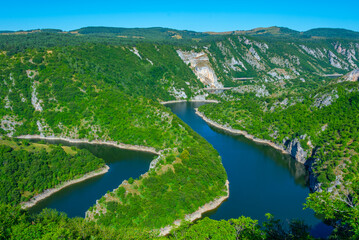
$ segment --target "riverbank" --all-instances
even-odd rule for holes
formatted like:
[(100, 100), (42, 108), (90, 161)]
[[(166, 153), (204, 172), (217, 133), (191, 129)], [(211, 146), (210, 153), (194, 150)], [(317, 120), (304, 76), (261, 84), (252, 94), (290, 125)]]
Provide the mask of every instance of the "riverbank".
[(86, 174), (79, 178), (67, 181), (53, 188), (49, 189), (47, 189), (43, 192), (37, 195), (28, 201), (20, 204), (23, 209), (30, 208), (34, 206), (40, 201), (65, 188), (69, 186), (86, 180), (106, 173), (109, 169), (109, 166), (105, 165), (105, 167), (95, 170)]
[[(202, 214), (213, 210), (219, 207), (223, 202), (229, 198), (229, 182), (227, 179), (225, 185), (227, 189), (227, 193), (226, 195), (216, 199), (202, 206), (196, 211), (194, 213), (185, 215), (184, 220), (192, 222), (201, 218), (202, 218)], [(174, 221), (173, 225), (170, 225), (160, 229), (160, 236), (164, 236), (168, 235), (173, 228), (176, 227), (180, 226), (182, 221), (183, 220), (179, 219), (175, 221)]]
[(196, 108), (195, 109), (195, 113), (205, 121), (209, 125), (225, 131), (232, 134), (242, 135), (247, 138), (258, 143), (260, 143), (268, 145), (280, 151), (285, 154), (291, 154), (283, 148), (283, 147), (268, 140), (260, 139), (250, 134), (249, 134), (245, 131), (233, 129), (229, 127), (224, 126), (208, 118)]
[(66, 141), (72, 143), (77, 143), (96, 144), (100, 144), (113, 146), (118, 148), (130, 150), (147, 152), (152, 153), (158, 155), (161, 153), (155, 149), (156, 148), (137, 145), (124, 144), (119, 142), (111, 141), (106, 141), (96, 140), (90, 141), (86, 139), (75, 139), (60, 137), (56, 137), (54, 136), (48, 137), (37, 135), (21, 135), (23, 136), (19, 136), (16, 138), (23, 139), (34, 139), (53, 140), (57, 140)]
[(215, 100), (171, 100), (173, 101), (169, 101), (159, 102), (164, 105), (167, 104), (174, 103), (189, 102), (198, 102), (213, 103), (219, 103), (219, 101)]

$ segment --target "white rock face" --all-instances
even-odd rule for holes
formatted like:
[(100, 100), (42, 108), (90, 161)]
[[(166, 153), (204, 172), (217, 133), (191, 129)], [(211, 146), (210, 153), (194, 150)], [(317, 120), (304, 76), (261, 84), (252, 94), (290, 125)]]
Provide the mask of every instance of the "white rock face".
[(334, 46), (335, 50), (340, 54), (347, 58), (348, 61), (352, 67), (357, 68), (357, 66), (354, 61), (357, 61), (357, 58), (355, 57), (356, 53), (355, 48), (353, 44), (350, 44), (350, 48), (344, 48), (341, 43), (337, 42)]
[(7, 95), (4, 100), (5, 102), (5, 108), (8, 109), (8, 108), (12, 110), (12, 108), (10, 100), (9, 99)]
[(172, 96), (173, 95), (175, 97), (177, 98), (175, 99), (187, 99), (187, 96), (183, 89), (179, 90), (178, 90), (174, 87), (173, 86), (170, 92)]
[(37, 74), (38, 76), (38, 72), (34, 70), (26, 70), (27, 77), (31, 79), (33, 79)]
[(40, 113), (43, 109), (41, 105), (42, 100), (39, 100), (37, 97), (36, 86), (35, 82), (32, 87), (33, 91), (32, 92), (32, 96), (31, 100), (33, 107), (34, 105), (35, 111), (40, 111)]
[(142, 57), (139, 53), (139, 52), (136, 47), (131, 48), (133, 49), (129, 49), (129, 50), (139, 57), (141, 60), (142, 58)]
[(146, 58), (147, 61), (152, 65), (153, 65), (153, 63), (150, 59)]
[(359, 81), (359, 69), (356, 69), (352, 71), (344, 76), (343, 79), (345, 81)]
[(11, 72), (9, 77), (11, 82), (12, 82), (12, 86), (15, 86), (15, 80), (12, 75), (12, 74)]
[(40, 121), (38, 119), (37, 124), (39, 133), (40, 131), (40, 136), (44, 137), (43, 127)]
[(253, 47), (252, 46), (249, 50), (250, 52), (256, 60), (260, 61), (262, 59), (260, 57)]
[(241, 66), (244, 70), (248, 70), (247, 69), (241, 61), (232, 57), (231, 60), (227, 60), (225, 64), (225, 66), (235, 71), (242, 71)]
[(283, 69), (277, 68), (273, 69), (270, 71), (266, 73), (277, 80), (290, 79), (294, 78), (294, 76), (292, 76)]
[[(42, 101), (37, 98), (37, 94), (38, 94), (36, 90), (36, 83), (37, 82), (33, 81), (32, 88), (33, 91), (32, 92), (31, 102), (35, 109), (35, 111), (42, 111), (43, 109), (41, 105)], [(27, 73), (28, 78), (33, 79), (37, 74), (38, 76), (38, 72), (33, 70), (26, 70), (26, 75)]]
[(4, 116), (2, 120), (1, 119), (0, 127), (5, 131), (6, 131), (8, 136), (11, 137), (12, 137), (16, 129), (16, 125), (22, 125), (22, 123), (16, 121), (15, 117), (11, 116)]
[(209, 87), (214, 88), (223, 88), (223, 85), (219, 82), (217, 77), (209, 61), (209, 59), (206, 53), (202, 52), (197, 53), (193, 51), (185, 51), (177, 50), (177, 52), (179, 56), (187, 65), (190, 64), (190, 66), (193, 71), (202, 83)]
[(202, 101), (207, 99), (205, 98), (209, 95), (206, 93), (202, 95), (198, 95), (193, 98), (193, 100)]
[(318, 49), (312, 49), (304, 45), (300, 45), (301, 48), (307, 53), (311, 55), (316, 58), (321, 59), (325, 58), (325, 56), (321, 50), (317, 48)]
[(217, 42), (216, 44), (221, 51), (224, 56), (230, 55), (231, 53), (229, 49), (222, 45), (224, 44), (221, 42)]
[(299, 162), (303, 164), (306, 162), (308, 153), (302, 148), (300, 143), (298, 139), (296, 137), (294, 140), (290, 141), (286, 149), (290, 154), (293, 157)]
[(265, 85), (261, 85), (263, 86), (257, 88), (256, 91), (256, 96), (259, 97), (264, 97), (269, 96), (269, 94), (268, 89), (267, 91)]
[(257, 68), (259, 70), (265, 70), (265, 65), (261, 62), (261, 58), (260, 57), (253, 47), (251, 47), (246, 54), (244, 58), (246, 62), (252, 66), (253, 67)]
[(267, 44), (266, 43), (254, 42), (254, 44), (262, 51), (260, 52), (266, 53), (267, 49), (269, 48)]
[(337, 56), (331, 51), (329, 51), (329, 56), (328, 54), (329, 58), (330, 64), (335, 67), (338, 68), (342, 69), (343, 68), (339, 62)]
[(334, 91), (330, 94), (325, 94), (319, 97), (317, 95), (313, 98), (317, 98), (316, 99), (314, 103), (314, 106), (320, 108), (328, 106), (332, 104), (335, 100), (339, 98), (339, 97), (336, 91)]

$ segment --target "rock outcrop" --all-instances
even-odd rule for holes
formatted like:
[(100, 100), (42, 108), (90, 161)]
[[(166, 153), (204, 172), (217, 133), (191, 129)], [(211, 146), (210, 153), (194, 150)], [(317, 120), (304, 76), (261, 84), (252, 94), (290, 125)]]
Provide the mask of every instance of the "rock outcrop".
[(305, 164), (310, 174), (309, 175), (309, 188), (311, 192), (320, 192), (322, 191), (321, 187), (321, 183), (318, 181), (317, 177), (314, 172), (313, 169), (313, 164), (318, 160), (316, 159), (311, 159), (306, 162), (306, 164)]
[(345, 81), (353, 81), (351, 82), (359, 81), (359, 69), (356, 69), (343, 76), (342, 80)]
[(322, 108), (330, 105), (337, 99), (339, 98), (339, 94), (338, 96), (337, 91), (332, 91), (332, 93), (328, 93), (321, 96), (316, 95), (315, 97), (314, 95), (315, 101), (313, 105), (318, 108)]
[(209, 87), (214, 88), (223, 88), (223, 85), (219, 82), (215, 72), (214, 71), (209, 61), (209, 59), (206, 53), (204, 52), (185, 51), (177, 50), (177, 52), (180, 57), (187, 65), (189, 64), (192, 70), (202, 83)]
[(287, 141), (286, 144), (286, 151), (297, 161), (303, 164), (305, 164), (306, 163), (308, 154), (302, 147), (299, 140), (296, 138), (291, 141)]

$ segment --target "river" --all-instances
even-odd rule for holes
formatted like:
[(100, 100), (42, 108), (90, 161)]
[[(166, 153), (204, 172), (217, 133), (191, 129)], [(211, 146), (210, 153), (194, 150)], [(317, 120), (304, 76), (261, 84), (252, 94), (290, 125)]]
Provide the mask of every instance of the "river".
[[(200, 117), (196, 115), (194, 109), (205, 103), (183, 103), (166, 104), (172, 111), (193, 129), (208, 141), (219, 153), (227, 173), (230, 184), (230, 197), (216, 210), (205, 215), (217, 220), (224, 219), (237, 218), (242, 215), (257, 219), (261, 222), (266, 220), (265, 213), (270, 213), (285, 223), (292, 219), (299, 219), (312, 226), (311, 232), (314, 237), (326, 237), (332, 229), (315, 216), (313, 211), (309, 209), (303, 210), (303, 205), (309, 193), (308, 182), (309, 176), (304, 166), (290, 157), (267, 145), (256, 143), (241, 136), (232, 135), (225, 132), (208, 126)], [(136, 178), (148, 171), (150, 161), (154, 158), (153, 154), (120, 149), (112, 146), (103, 145), (77, 144), (60, 141), (47, 141), (49, 142), (89, 149), (95, 156), (102, 157), (110, 168), (108, 173), (68, 187), (58, 192), (34, 206), (30, 211), (37, 212), (44, 208), (53, 208), (66, 213), (71, 217), (84, 217), (87, 210), (108, 191), (117, 188), (122, 181), (131, 177)]]
[[(82, 149), (84, 148), (88, 150), (98, 157), (102, 158), (110, 168), (108, 172), (103, 175), (92, 178), (65, 188), (60, 191), (41, 201), (33, 207), (29, 209), (30, 212), (35, 213), (39, 212), (44, 208), (52, 208), (65, 213), (70, 217), (85, 217), (86, 211), (96, 203), (96, 200), (100, 199), (107, 191), (111, 191), (115, 189), (121, 184), (123, 180), (129, 179), (130, 177), (137, 178), (148, 171), (150, 163), (156, 155), (144, 152), (122, 149), (107, 145), (79, 143), (73, 143), (57, 140), (46, 140), (46, 142), (66, 145), (67, 146), (75, 146)], [(35, 142), (40, 140), (31, 140)]]
[(171, 110), (194, 130), (207, 140), (219, 153), (227, 173), (230, 184), (230, 196), (228, 200), (221, 205), (218, 209), (207, 214), (210, 218), (218, 220), (223, 219), (237, 218), (242, 215), (257, 219), (261, 222), (266, 221), (265, 213), (270, 213), (287, 224), (292, 219), (299, 219), (312, 226), (311, 231), (312, 235), (318, 237), (325, 237), (330, 233), (332, 228), (324, 224), (320, 219), (315, 216), (313, 211), (309, 209), (303, 210), (303, 206), (309, 193), (308, 183), (309, 177), (308, 172), (303, 165), (297, 162), (291, 157), (267, 145), (256, 143), (240, 135), (235, 135), (229, 134), (221, 130), (211, 127), (195, 114), (194, 109), (206, 103), (184, 103), (166, 104)]

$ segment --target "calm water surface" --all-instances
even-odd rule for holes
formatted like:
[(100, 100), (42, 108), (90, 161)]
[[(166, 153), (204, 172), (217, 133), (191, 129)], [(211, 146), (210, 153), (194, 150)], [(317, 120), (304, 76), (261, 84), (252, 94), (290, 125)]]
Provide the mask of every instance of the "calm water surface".
[[(207, 214), (210, 218), (219, 220), (224, 219), (237, 218), (242, 215), (257, 219), (261, 222), (266, 220), (265, 213), (271, 213), (278, 219), (287, 222), (291, 219), (300, 219), (312, 226), (312, 235), (320, 237), (327, 236), (331, 229), (314, 216), (313, 210), (303, 210), (303, 205), (309, 193), (308, 184), (308, 173), (303, 165), (295, 161), (288, 155), (283, 154), (279, 151), (266, 145), (256, 143), (241, 136), (235, 136), (210, 127), (199, 117), (194, 113), (194, 108), (205, 103), (176, 103), (166, 105), (178, 116), (193, 129), (206, 139), (220, 154), (230, 182), (230, 198), (217, 209)], [(154, 158), (154, 154), (126, 150), (104, 145), (76, 144), (60, 141), (48, 141), (50, 142), (87, 149), (95, 155), (104, 159), (110, 168), (108, 173), (68, 187), (42, 201), (31, 209), (32, 212), (38, 212), (45, 208), (53, 208), (66, 213), (71, 217), (79, 216), (84, 217), (87, 210), (108, 191), (112, 191), (120, 185), (122, 181), (131, 177), (136, 178), (148, 171), (150, 161)]]
[(242, 136), (237, 136), (228, 134), (223, 131), (210, 127), (199, 117), (195, 113), (194, 109), (205, 103), (177, 103), (165, 105), (168, 107), (194, 130), (207, 140), (219, 153), (227, 173), (230, 184), (230, 198), (225, 202), (216, 210), (207, 214), (210, 218), (219, 220), (224, 219), (237, 218), (242, 215), (257, 219), (261, 222), (266, 220), (265, 213), (270, 213), (284, 222), (288, 222), (291, 219), (299, 219), (312, 226), (312, 234), (319, 237), (325, 236), (331, 231), (331, 227), (326, 226), (322, 221), (314, 216), (314, 212), (309, 209), (303, 210), (303, 205), (309, 193), (308, 182), (309, 178), (308, 173), (303, 165), (297, 162), (288, 155), (283, 154), (279, 151), (273, 148), (263, 144), (259, 144), (249, 140)]
[(102, 158), (110, 168), (107, 173), (70, 186), (58, 192), (43, 200), (29, 210), (32, 212), (39, 212), (44, 208), (52, 208), (66, 213), (70, 217), (85, 217), (85, 212), (96, 203), (96, 200), (100, 199), (107, 191), (111, 191), (119, 186), (123, 180), (129, 179), (131, 177), (136, 178), (148, 171), (149, 165), (155, 155), (150, 153), (126, 150), (105, 145), (98, 145), (79, 143), (70, 143), (63, 141), (46, 141), (52, 143), (61, 144), (69, 146), (74, 146), (87, 149), (96, 156)]

